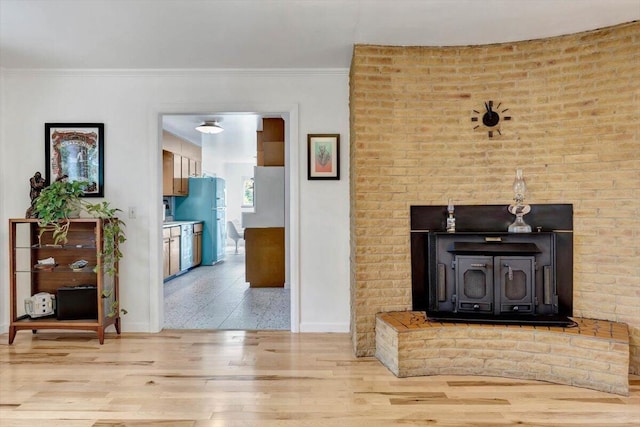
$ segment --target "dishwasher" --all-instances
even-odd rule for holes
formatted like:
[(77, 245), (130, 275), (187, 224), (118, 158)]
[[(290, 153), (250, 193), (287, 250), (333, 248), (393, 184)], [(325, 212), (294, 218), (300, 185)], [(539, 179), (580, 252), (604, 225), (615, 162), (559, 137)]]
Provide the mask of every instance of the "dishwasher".
[(181, 252), (180, 271), (184, 271), (188, 269), (193, 266), (193, 224), (181, 224), (181, 242), (180, 246)]

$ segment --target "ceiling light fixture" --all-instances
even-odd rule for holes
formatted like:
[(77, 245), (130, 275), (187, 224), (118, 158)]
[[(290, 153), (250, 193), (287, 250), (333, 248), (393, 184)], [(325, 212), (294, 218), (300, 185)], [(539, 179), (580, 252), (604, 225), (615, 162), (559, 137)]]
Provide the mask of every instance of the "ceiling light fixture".
[(217, 134), (222, 132), (225, 130), (219, 125), (218, 121), (214, 120), (215, 121), (206, 121), (204, 122), (200, 125), (196, 127), (196, 131), (197, 130), (202, 133), (209, 134)]

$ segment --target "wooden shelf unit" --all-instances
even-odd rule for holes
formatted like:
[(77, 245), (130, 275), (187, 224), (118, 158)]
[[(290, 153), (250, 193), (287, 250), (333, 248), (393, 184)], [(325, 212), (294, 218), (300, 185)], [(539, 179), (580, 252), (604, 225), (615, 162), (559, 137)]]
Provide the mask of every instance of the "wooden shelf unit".
[[(97, 333), (100, 344), (104, 343), (104, 331), (109, 325), (114, 325), (116, 332), (120, 335), (120, 324), (119, 309), (116, 304), (119, 300), (118, 265), (115, 266), (116, 274), (112, 276), (105, 273), (105, 268), (99, 255), (103, 247), (103, 229), (105, 219), (72, 219), (69, 226), (68, 241), (63, 245), (53, 245), (52, 231), (45, 231), (39, 239), (40, 230), (36, 219), (9, 219), (10, 266), (10, 311), (9, 344), (13, 344), (17, 331), (22, 330), (56, 329), (89, 330)], [(97, 319), (59, 320), (55, 317), (30, 318), (26, 315), (23, 303), (24, 299), (40, 292), (55, 294), (60, 287), (90, 285), (96, 286), (97, 304)], [(39, 261), (50, 257), (55, 258), (55, 266), (51, 268), (35, 268)], [(80, 258), (89, 262), (84, 268), (74, 270), (68, 265)]]

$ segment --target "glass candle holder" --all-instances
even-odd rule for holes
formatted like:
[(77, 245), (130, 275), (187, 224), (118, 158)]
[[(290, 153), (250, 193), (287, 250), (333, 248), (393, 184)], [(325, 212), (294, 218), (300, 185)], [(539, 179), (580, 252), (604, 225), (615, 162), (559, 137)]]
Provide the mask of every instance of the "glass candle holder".
[(508, 226), (508, 231), (514, 233), (528, 233), (532, 231), (531, 226), (524, 221), (523, 216), (530, 212), (531, 206), (524, 203), (526, 188), (526, 182), (525, 182), (522, 169), (517, 169), (515, 178), (513, 183), (514, 199), (515, 203), (508, 206), (508, 210), (516, 217), (513, 223)]

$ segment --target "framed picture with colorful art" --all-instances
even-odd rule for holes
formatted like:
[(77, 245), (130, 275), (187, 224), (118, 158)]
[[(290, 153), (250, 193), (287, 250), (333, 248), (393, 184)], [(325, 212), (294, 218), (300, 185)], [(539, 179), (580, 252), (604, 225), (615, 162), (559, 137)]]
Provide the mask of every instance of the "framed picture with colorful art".
[(339, 134), (308, 134), (308, 180), (340, 180)]
[(46, 163), (45, 167), (47, 184), (63, 179), (70, 181), (84, 181), (88, 183), (84, 191), (84, 197), (104, 197), (104, 123), (45, 123), (45, 155)]

